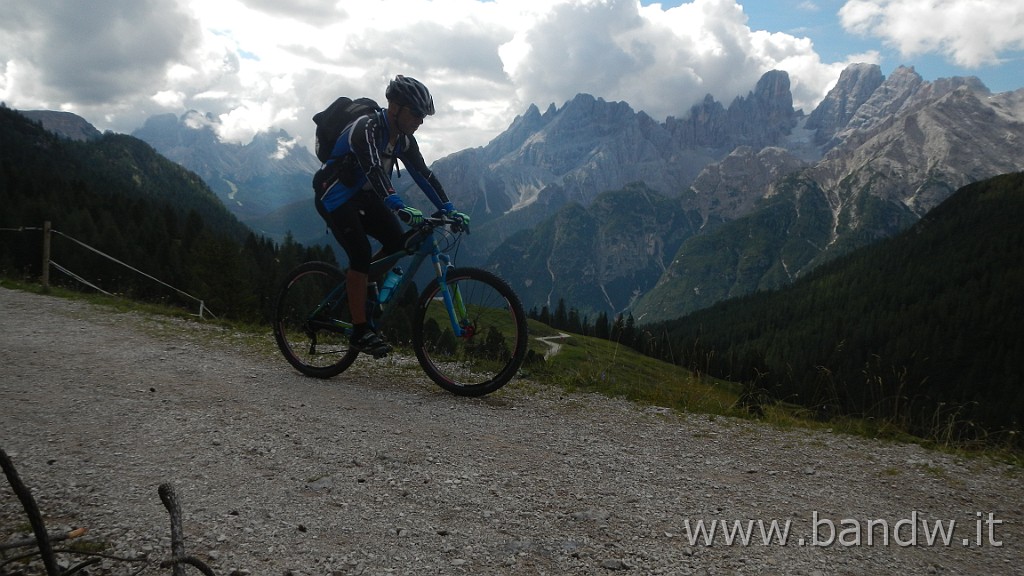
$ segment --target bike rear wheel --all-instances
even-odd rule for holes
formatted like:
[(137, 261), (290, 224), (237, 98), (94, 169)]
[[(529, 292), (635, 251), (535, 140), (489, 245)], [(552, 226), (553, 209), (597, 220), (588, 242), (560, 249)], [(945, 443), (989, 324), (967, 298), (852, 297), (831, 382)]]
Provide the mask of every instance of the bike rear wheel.
[(273, 320), (273, 329), (276, 343), (288, 362), (300, 372), (308, 376), (320, 378), (330, 378), (344, 371), (354, 362), (360, 352), (349, 348), (349, 336), (345, 330), (346, 325), (351, 327), (351, 319), (348, 309), (347, 292), (344, 288), (345, 274), (335, 266), (322, 262), (307, 262), (293, 269), (284, 279), (278, 294)]
[(527, 348), (527, 321), (520, 300), (506, 282), (488, 271), (474, 268), (462, 268), (448, 271), (446, 285), (454, 300), (456, 320), (464, 332), (463, 336), (456, 337), (438, 278), (433, 279), (420, 296), (413, 324), (413, 347), (420, 364), (430, 378), (444, 389), (461, 396), (482, 396), (501, 388), (517, 373), (525, 357)]

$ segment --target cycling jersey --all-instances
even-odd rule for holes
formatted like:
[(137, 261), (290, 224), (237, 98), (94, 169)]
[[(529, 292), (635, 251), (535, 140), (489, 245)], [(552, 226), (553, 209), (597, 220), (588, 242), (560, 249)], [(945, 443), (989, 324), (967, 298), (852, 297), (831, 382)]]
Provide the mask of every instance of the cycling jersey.
[(334, 175), (317, 191), (318, 199), (328, 211), (332, 212), (353, 197), (359, 190), (372, 190), (382, 199), (395, 192), (391, 182), (391, 175), (396, 167), (396, 159), (402, 162), (415, 182), (438, 210), (449, 200), (439, 181), (427, 167), (414, 137), (406, 134), (400, 134), (393, 148), (389, 147), (391, 132), (385, 109), (360, 118), (347, 127), (338, 138), (331, 155), (322, 172)]

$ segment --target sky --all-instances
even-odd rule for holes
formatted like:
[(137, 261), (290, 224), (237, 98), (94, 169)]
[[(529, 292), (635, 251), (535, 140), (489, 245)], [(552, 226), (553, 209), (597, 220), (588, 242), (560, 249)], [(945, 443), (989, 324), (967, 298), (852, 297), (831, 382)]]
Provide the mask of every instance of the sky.
[(6, 0), (0, 24), (0, 100), (10, 108), (62, 110), (79, 114), (100, 129), (130, 134), (152, 115), (196, 110), (208, 116), (224, 141), (247, 143), (259, 131), (285, 129), (292, 138), (279, 140), (281, 151), (296, 145), (312, 148), (314, 127), (310, 117), (340, 95), (369, 96), (383, 102), (386, 83), (397, 74), (415, 77), (430, 87), (438, 111), (416, 133), (428, 162), (465, 148), (485, 145), (532, 105), (560, 107), (581, 92), (611, 101), (624, 101), (661, 122), (668, 116), (682, 117), (708, 93), (724, 104), (749, 93), (763, 73), (774, 69), (789, 72), (795, 105), (809, 113), (834, 84), (848, 63), (877, 63), (887, 76), (899, 65), (913, 66), (927, 81), (953, 76), (978, 76), (994, 93), (1024, 88), (1024, 2), (999, 0), (710, 0), (652, 2), (645, 0), (230, 0)]

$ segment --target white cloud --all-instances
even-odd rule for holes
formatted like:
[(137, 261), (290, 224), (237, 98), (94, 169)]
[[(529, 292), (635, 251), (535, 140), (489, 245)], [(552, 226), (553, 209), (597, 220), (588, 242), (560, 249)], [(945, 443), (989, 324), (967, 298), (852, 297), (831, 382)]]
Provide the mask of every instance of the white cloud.
[(269, 157), (272, 159), (281, 160), (287, 157), (291, 149), (298, 145), (298, 139), (291, 139), (277, 138), (277, 150)]
[(766, 71), (779, 68), (790, 71), (798, 104), (810, 108), (820, 99), (846, 63), (822, 64), (810, 41), (781, 33), (770, 34), (751, 30), (740, 5), (732, 0), (698, 0), (665, 10), (660, 4), (640, 8), (633, 0), (611, 0), (603, 2), (559, 2), (517, 31), (513, 41), (503, 46), (501, 53), (520, 102), (544, 105), (551, 103), (560, 104), (582, 91), (608, 99), (622, 100), (660, 120), (669, 115), (681, 116), (708, 93), (727, 104), (736, 96), (746, 94)]
[(958, 65), (969, 68), (1000, 63), (1002, 53), (1024, 49), (1024, 3), (1001, 0), (849, 0), (840, 10), (841, 23), (847, 30), (861, 35), (880, 38), (907, 57), (933, 53), (941, 54)]
[[(34, 0), (10, 0), (0, 25), (0, 98), (15, 108), (65, 108), (82, 115), (102, 128), (131, 133), (151, 114), (195, 109), (218, 119), (216, 126), (223, 138), (245, 142), (260, 130), (283, 128), (310, 148), (314, 131), (311, 116), (341, 94), (371, 96), (381, 101), (387, 81), (399, 73), (422, 79), (433, 91), (439, 112), (418, 133), (429, 161), (467, 147), (486, 144), (532, 103), (561, 105), (582, 91), (609, 100), (624, 100), (660, 121), (669, 115), (682, 116), (708, 93), (726, 104), (751, 90), (764, 71), (781, 68), (789, 72), (797, 105), (809, 109), (822, 97), (848, 62), (822, 62), (809, 40), (784, 33), (752, 30), (738, 0), (694, 0), (669, 9), (660, 5), (641, 6), (637, 0), (390, 0), (386, 3), (331, 0), (108, 0), (104, 2), (45, 3)], [(870, 30), (885, 19), (890, 3), (849, 1), (843, 11), (852, 28)], [(856, 56), (877, 62), (877, 53)]]
[[(14, 73), (7, 78), (8, 90), (15, 90), (13, 96), (44, 105), (57, 106), (69, 104), (87, 107), (99, 104), (118, 106), (138, 97), (145, 88), (158, 83), (165, 67), (181, 58), (186, 50), (198, 41), (199, 23), (178, 8), (176, 0), (150, 0), (142, 2), (71, 2), (55, 6), (27, 0), (9, 0), (5, 5), (4, 18), (0, 27), (4, 37), (0, 46), (0, 60), (14, 63)], [(28, 81), (25, 85), (17, 85), (20, 80)]]
[(152, 95), (152, 100), (157, 104), (162, 107), (170, 109), (179, 109), (184, 108), (184, 104), (186, 95), (182, 92), (178, 90), (163, 90)]

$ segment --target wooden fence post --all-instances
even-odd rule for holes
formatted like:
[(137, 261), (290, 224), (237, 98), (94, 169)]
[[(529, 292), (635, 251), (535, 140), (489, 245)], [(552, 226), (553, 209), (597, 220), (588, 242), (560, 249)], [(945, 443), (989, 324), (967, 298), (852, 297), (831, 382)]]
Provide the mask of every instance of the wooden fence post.
[(49, 266), (51, 251), (51, 221), (45, 221), (43, 227), (43, 245), (41, 282), (44, 289), (49, 289)]

